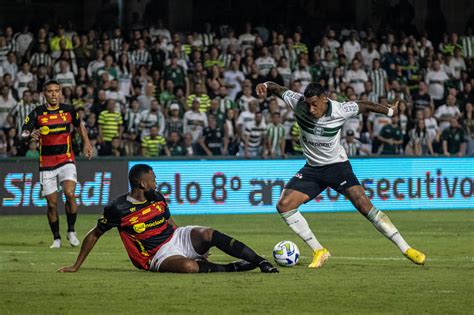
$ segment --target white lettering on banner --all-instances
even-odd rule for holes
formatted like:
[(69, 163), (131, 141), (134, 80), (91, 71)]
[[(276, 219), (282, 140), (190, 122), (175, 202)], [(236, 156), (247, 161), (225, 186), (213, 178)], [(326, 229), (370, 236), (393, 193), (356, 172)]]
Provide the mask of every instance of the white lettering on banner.
[[(267, 160), (251, 161), (247, 160), (177, 161), (166, 161), (166, 168), (163, 161), (134, 161), (129, 163), (129, 168), (138, 163), (145, 163), (151, 166), (157, 175), (158, 188), (166, 197), (170, 204), (170, 209), (173, 214), (236, 213), (273, 213), (280, 195), (286, 184), (305, 164), (304, 160)], [(351, 160), (354, 171), (367, 195), (376, 206), (387, 210), (422, 209), (472, 209), (474, 186), (474, 170), (467, 170), (465, 166), (474, 163), (474, 158), (451, 159), (447, 158), (369, 158)], [(329, 188), (301, 208), (304, 211), (342, 211), (355, 210), (349, 200), (335, 190)], [(336, 186), (345, 181), (343, 178)]]

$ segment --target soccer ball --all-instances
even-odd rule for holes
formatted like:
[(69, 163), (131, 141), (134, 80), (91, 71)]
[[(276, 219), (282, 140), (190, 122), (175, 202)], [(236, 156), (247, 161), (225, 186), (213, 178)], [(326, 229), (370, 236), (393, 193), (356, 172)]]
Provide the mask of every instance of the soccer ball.
[(299, 250), (296, 244), (290, 241), (282, 241), (275, 245), (273, 252), (273, 256), (276, 263), (281, 266), (290, 267), (296, 265), (299, 259), (299, 254), (300, 256)]

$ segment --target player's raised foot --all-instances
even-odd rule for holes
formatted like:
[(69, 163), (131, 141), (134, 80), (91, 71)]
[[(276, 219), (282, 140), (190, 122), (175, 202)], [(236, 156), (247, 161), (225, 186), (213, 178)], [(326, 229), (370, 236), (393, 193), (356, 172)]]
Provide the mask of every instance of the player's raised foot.
[(265, 260), (261, 262), (258, 267), (260, 268), (261, 272), (266, 273), (278, 273), (279, 271), (277, 268), (272, 265), (269, 261)]
[(233, 262), (234, 267), (236, 272), (240, 272), (249, 271), (257, 268), (258, 266), (247, 261), (243, 260), (241, 260)]
[(322, 267), (327, 259), (331, 256), (329, 251), (325, 248), (323, 248), (319, 250), (315, 250), (313, 253), (313, 259), (311, 263), (309, 264), (308, 268), (318, 268)]
[(79, 238), (78, 240), (76, 232), (68, 232), (67, 234), (67, 238), (69, 242), (72, 247), (77, 247), (80, 243)]
[(420, 265), (424, 265), (426, 258), (425, 254), (419, 251), (412, 248), (409, 248), (404, 254), (406, 257), (414, 263)]
[(56, 248), (60, 248), (61, 246), (61, 239), (55, 239), (50, 247), (51, 248), (55, 249)]

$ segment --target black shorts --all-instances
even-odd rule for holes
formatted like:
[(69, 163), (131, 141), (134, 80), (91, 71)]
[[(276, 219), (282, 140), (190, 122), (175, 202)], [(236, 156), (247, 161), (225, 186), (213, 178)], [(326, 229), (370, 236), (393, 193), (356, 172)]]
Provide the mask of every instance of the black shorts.
[(307, 164), (295, 174), (287, 184), (286, 183), (285, 189), (290, 189), (301, 192), (309, 196), (311, 201), (315, 198), (328, 187), (329, 187), (343, 194), (345, 189), (353, 186), (360, 185), (359, 181), (353, 172), (352, 167), (349, 161), (342, 162), (323, 166), (318, 166), (314, 167)]

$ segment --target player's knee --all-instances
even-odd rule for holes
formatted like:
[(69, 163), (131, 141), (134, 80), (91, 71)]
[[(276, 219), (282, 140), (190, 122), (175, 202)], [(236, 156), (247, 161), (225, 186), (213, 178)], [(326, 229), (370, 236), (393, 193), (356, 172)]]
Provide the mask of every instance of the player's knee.
[(183, 273), (196, 273), (199, 271), (199, 267), (197, 263), (195, 261), (191, 260), (186, 260), (181, 263), (180, 272)]
[(47, 208), (49, 212), (56, 212), (57, 210), (57, 200), (48, 200), (47, 203)]
[(65, 192), (64, 190), (64, 194), (67, 201), (69, 201), (74, 200), (75, 196), (74, 191), (70, 190), (66, 190)]
[(207, 229), (203, 229), (201, 236), (202, 234), (202, 237), (203, 241), (207, 243), (211, 243), (214, 231), (212, 228), (205, 228)]
[(290, 200), (286, 198), (283, 198), (279, 200), (277, 204), (277, 209), (280, 213), (289, 211), (295, 209), (295, 207), (294, 203)]

